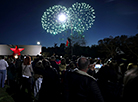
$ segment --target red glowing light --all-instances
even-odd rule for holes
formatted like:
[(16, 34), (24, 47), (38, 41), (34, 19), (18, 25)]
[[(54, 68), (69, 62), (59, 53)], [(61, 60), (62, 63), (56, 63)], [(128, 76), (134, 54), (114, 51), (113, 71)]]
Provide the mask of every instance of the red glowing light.
[(14, 48), (9, 48), (13, 51), (13, 55), (17, 55), (20, 56), (22, 54), (20, 52), (24, 50), (24, 48), (18, 48), (17, 46)]

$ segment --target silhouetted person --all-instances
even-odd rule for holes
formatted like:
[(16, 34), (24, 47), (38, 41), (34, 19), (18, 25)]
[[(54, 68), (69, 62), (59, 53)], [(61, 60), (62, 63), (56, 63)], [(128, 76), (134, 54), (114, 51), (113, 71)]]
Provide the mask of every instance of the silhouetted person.
[(125, 74), (124, 78), (124, 82), (123, 97), (123, 101), (126, 102), (138, 102), (138, 97), (137, 99), (138, 91), (138, 66), (137, 65), (132, 63), (133, 64), (129, 65), (128, 69)]
[(116, 101), (120, 100), (121, 95), (122, 91), (122, 84), (118, 82), (118, 77), (117, 73), (115, 69), (118, 68), (117, 64), (115, 63), (109, 63), (111, 64), (107, 65), (101, 67), (96, 75), (98, 79), (98, 81), (97, 81), (102, 94), (105, 102), (118, 102)]
[(53, 102), (58, 102), (59, 100), (59, 79), (57, 71), (55, 68), (52, 68), (50, 62), (47, 60), (43, 60), (43, 62), (42, 62), (45, 69), (44, 69), (42, 73), (43, 77), (43, 79), (39, 95), (39, 102), (44, 102), (48, 101)]
[(50, 61), (52, 67), (53, 67), (54, 69), (55, 67), (59, 74), (59, 66), (56, 62), (55, 60), (56, 60), (55, 56), (51, 56)]
[(66, 78), (65, 82), (66, 81), (64, 85), (65, 89), (65, 94), (64, 92), (65, 100), (67, 102), (102, 102), (104, 101), (99, 88), (95, 79), (95, 78), (86, 73), (88, 69), (89, 61), (89, 60), (84, 57), (80, 57), (78, 60), (78, 70), (74, 70), (74, 72), (68, 72)]

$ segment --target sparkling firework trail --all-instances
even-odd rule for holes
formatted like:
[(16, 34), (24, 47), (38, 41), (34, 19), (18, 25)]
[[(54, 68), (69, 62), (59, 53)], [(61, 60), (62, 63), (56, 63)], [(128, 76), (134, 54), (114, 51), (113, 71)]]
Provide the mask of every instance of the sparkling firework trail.
[(84, 32), (84, 31), (90, 29), (93, 24), (93, 23), (95, 20), (95, 13), (93, 7), (92, 7), (88, 4), (84, 3), (80, 3), (76, 2), (77, 3), (74, 3), (71, 7), (67, 9), (65, 6), (58, 5), (52, 6), (54, 7), (49, 7), (49, 9), (46, 9), (46, 10), (42, 16), (41, 20), (43, 29), (45, 29), (47, 32), (55, 35), (60, 33), (68, 29), (71, 29), (71, 34), (73, 30), (74, 31), (81, 33)]
[[(52, 7), (48, 7), (50, 8), (46, 10), (42, 16), (41, 19), (43, 30), (44, 28), (47, 32), (55, 35), (64, 31), (67, 29), (68, 29), (68, 20), (69, 16), (67, 8), (63, 6), (59, 5), (56, 5)], [(60, 17), (58, 16), (62, 14), (64, 14), (66, 17), (67, 18), (66, 21), (59, 21), (58, 17)]]

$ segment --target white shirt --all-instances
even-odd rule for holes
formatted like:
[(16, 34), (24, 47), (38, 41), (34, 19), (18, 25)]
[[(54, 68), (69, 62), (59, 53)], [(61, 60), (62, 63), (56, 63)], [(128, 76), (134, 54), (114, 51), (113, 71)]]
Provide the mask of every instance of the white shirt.
[(0, 59), (0, 70), (6, 70), (7, 67), (9, 67), (8, 63), (6, 63), (8, 62), (3, 59)]

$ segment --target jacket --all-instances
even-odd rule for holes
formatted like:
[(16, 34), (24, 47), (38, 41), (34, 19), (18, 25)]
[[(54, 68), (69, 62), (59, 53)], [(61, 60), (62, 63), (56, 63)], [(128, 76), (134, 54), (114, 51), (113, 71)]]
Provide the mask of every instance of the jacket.
[(124, 83), (123, 96), (123, 101), (126, 102), (131, 102), (129, 101), (134, 102), (138, 102), (137, 93), (138, 95), (138, 67), (137, 66), (133, 66), (133, 68), (127, 71), (126, 72), (124, 79)]
[(59, 100), (60, 91), (59, 90), (59, 85), (60, 83), (57, 70), (54, 68), (45, 68), (42, 73), (43, 77), (43, 81), (41, 85), (41, 88), (39, 92), (39, 102), (47, 102), (45, 101), (50, 100), (50, 102), (56, 102), (57, 101), (58, 102)]
[(91, 76), (84, 72), (80, 70), (76, 70), (73, 72), (68, 72), (64, 81), (66, 82), (64, 82), (65, 94), (64, 92), (65, 96), (65, 101), (68, 102), (104, 102), (104, 101), (99, 88), (97, 84), (96, 79), (92, 76)]

